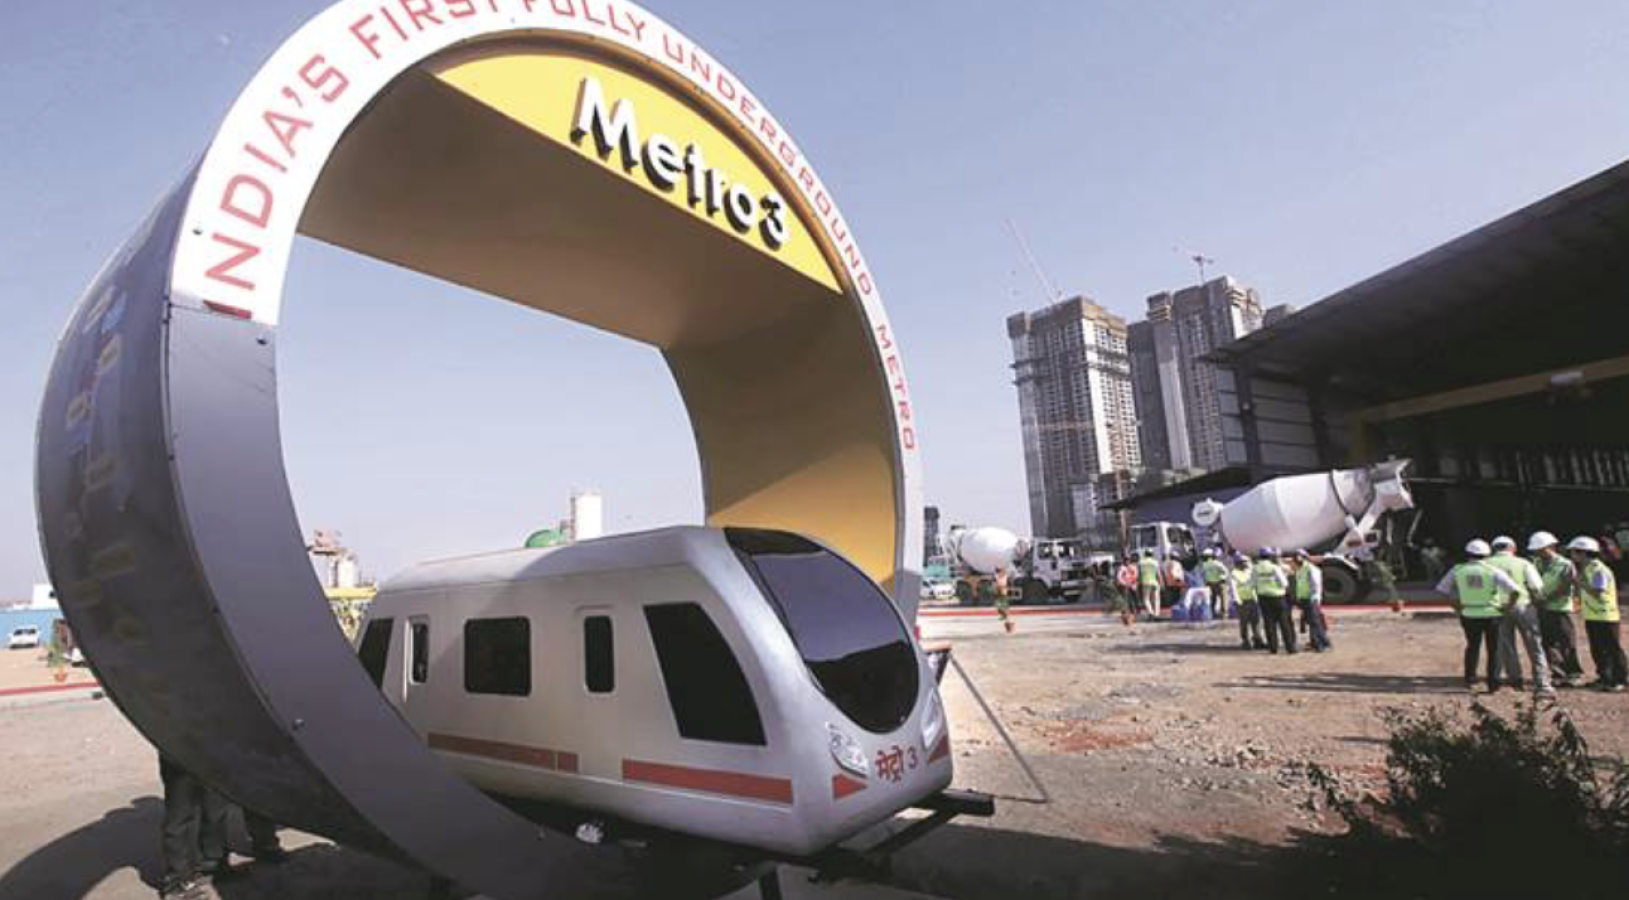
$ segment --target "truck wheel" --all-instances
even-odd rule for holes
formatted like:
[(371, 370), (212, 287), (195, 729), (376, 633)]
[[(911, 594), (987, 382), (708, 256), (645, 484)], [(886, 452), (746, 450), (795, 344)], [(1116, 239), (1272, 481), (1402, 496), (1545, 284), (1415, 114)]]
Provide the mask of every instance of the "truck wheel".
[(1359, 580), (1350, 570), (1340, 566), (1322, 566), (1324, 603), (1334, 605), (1358, 603), (1368, 594), (1368, 583)]
[(1022, 586), (1021, 601), (1026, 604), (1045, 604), (1050, 599), (1050, 591), (1045, 583), (1036, 579), (1025, 580)]

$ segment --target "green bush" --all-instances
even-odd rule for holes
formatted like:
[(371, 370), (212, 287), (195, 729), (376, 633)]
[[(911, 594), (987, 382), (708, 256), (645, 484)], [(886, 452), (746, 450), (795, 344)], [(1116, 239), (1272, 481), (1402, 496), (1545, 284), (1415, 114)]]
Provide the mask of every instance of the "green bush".
[(1585, 739), (1570, 718), (1558, 708), (1544, 717), (1536, 705), (1522, 706), (1511, 720), (1478, 704), (1472, 706), (1470, 723), (1434, 710), (1419, 714), (1388, 713), (1387, 790), (1383, 796), (1354, 801), (1328, 773), (1315, 769), (1312, 777), (1350, 829), (1331, 843), (1330, 895), (1356, 897), (1402, 896), (1424, 898), (1497, 897), (1525, 894), (1562, 898), (1623, 897), (1629, 890), (1629, 770), (1620, 758), (1592, 758)]

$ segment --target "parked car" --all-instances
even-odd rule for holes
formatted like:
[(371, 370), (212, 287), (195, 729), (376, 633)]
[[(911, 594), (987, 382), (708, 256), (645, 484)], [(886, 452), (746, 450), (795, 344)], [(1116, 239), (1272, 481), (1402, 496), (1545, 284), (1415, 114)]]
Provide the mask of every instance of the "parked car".
[(955, 584), (954, 580), (924, 579), (921, 588), (921, 598), (925, 600), (947, 601), (955, 599)]
[(34, 626), (23, 626), (13, 629), (9, 637), (8, 650), (38, 648), (40, 643), (39, 629)]

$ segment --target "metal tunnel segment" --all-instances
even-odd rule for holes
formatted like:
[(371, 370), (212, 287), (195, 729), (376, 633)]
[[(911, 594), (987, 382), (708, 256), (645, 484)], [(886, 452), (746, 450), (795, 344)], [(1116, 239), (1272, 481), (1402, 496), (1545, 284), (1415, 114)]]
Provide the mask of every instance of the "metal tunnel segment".
[[(667, 24), (628, 3), (447, 3), (433, 19), (390, 20), (388, 6), (347, 0), (320, 14), (282, 46), (237, 100), (203, 159), (99, 273), (63, 333), (41, 408), (36, 472), (42, 543), (65, 612), (115, 703), (152, 742), (237, 800), (298, 828), (416, 863), (493, 897), (626, 896), (641, 891), (626, 857), (538, 829), (452, 776), (381, 699), (332, 622), (305, 553), (281, 458), (276, 391), (276, 327), (290, 248), (298, 231), (646, 342), (665, 353), (695, 426), (710, 522), (788, 527), (822, 538), (855, 558), (913, 614), (922, 543), (919, 466), (904, 371), (873, 280), (835, 206), (791, 139), (733, 76)], [(528, 128), (511, 92), (447, 77), (459, 61), (499, 67), (557, 64), (561, 49), (679, 100), (715, 125), (783, 194), (829, 270), (785, 263), (608, 173), (577, 149)], [(434, 258), (452, 224), (476, 231), (506, 223), (511, 239)], [(484, 183), (465, 163), (506, 152), (522, 178)], [(468, 145), (422, 152), (452, 134)]]

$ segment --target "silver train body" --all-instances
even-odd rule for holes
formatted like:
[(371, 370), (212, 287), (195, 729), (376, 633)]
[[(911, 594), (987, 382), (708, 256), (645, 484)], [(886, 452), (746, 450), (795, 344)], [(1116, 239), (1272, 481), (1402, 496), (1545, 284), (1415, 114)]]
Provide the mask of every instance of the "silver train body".
[(372, 605), (359, 642), (359, 656), (388, 699), (449, 766), (488, 792), (790, 856), (811, 856), (947, 787), (953, 777), (948, 726), (928, 663), (889, 598), (851, 564), (823, 546), (783, 532), (683, 526), (544, 549), (518, 550), (422, 564), (387, 582)]

